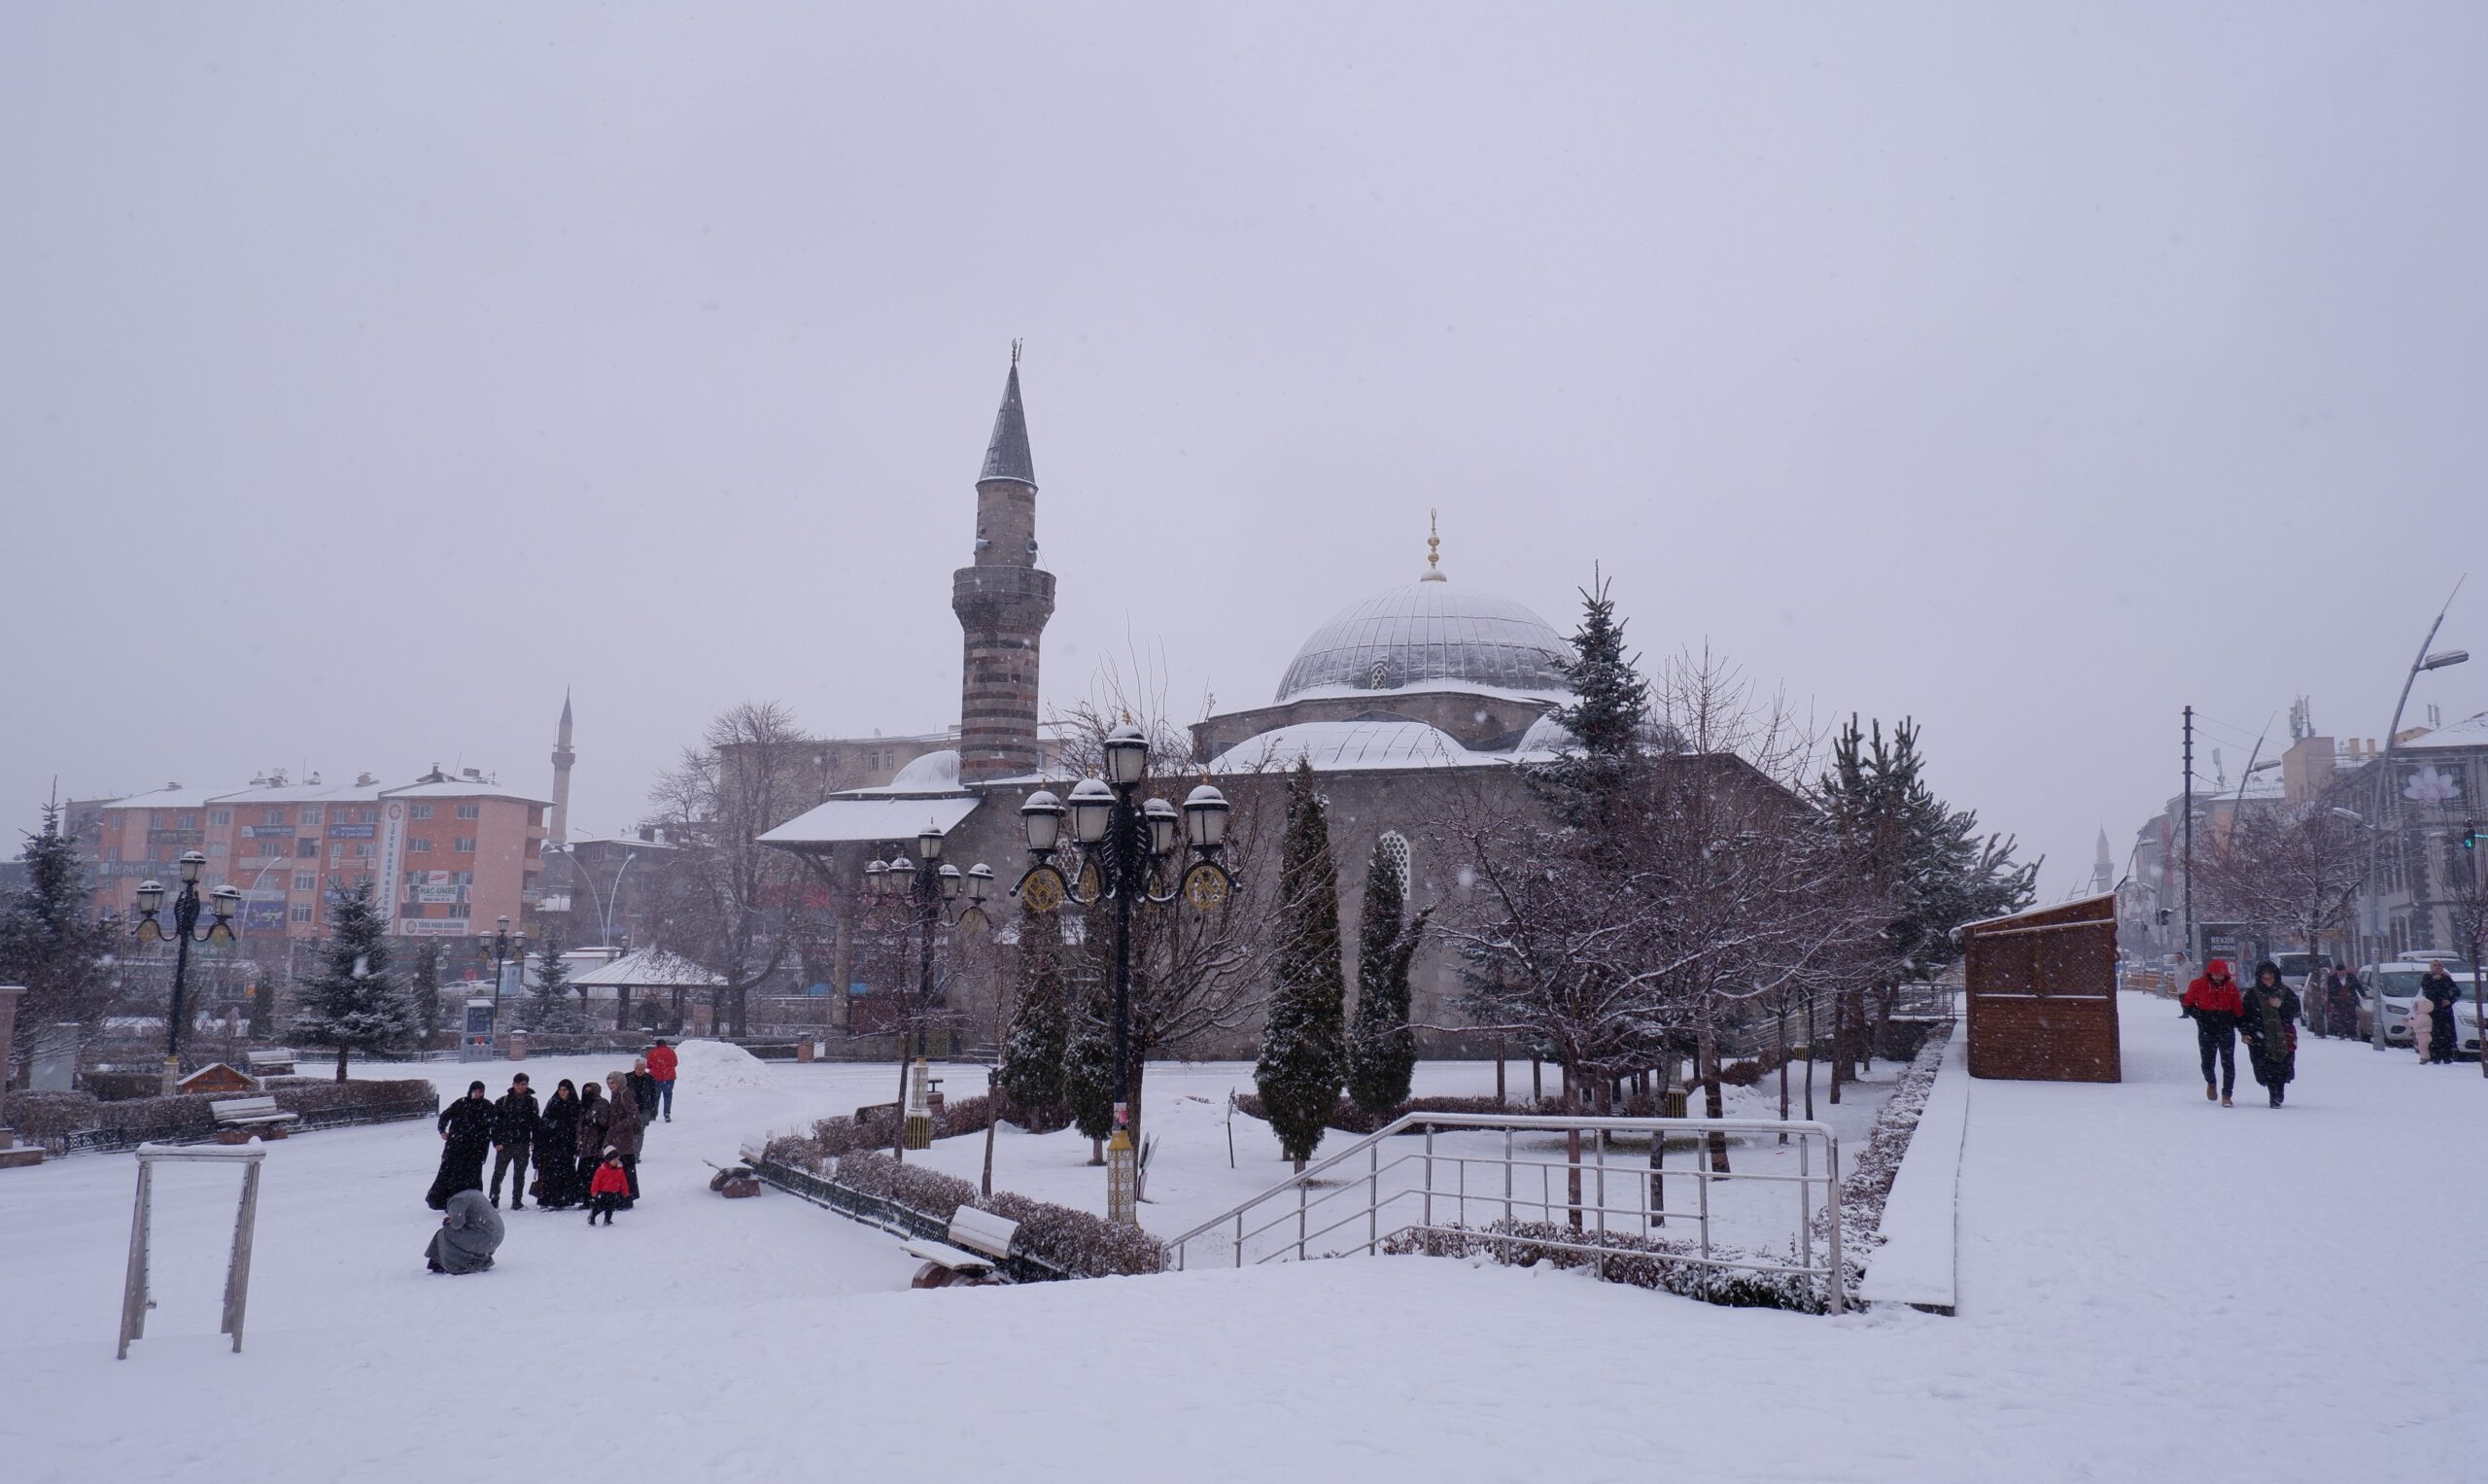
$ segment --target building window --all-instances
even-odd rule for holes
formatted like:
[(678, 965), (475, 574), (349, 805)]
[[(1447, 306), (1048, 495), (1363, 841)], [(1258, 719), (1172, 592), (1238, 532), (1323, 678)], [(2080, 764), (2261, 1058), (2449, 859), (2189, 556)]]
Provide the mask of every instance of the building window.
[(454, 840), (453, 852), (470, 854), (474, 853), (476, 843), (474, 837), (459, 837)]
[(317, 873), (297, 873), (293, 876), (293, 889), (298, 891), (312, 891), (317, 889)]
[(417, 803), (410, 806), (409, 814), (410, 818), (416, 820), (429, 820), (432, 815), (432, 806), (427, 803)]
[(314, 906), (308, 902), (292, 905), (290, 916), (292, 921), (298, 923), (308, 923), (313, 920)]
[(407, 853), (431, 853), (432, 846), (430, 837), (409, 837), (406, 847)]
[(368, 841), (355, 844), (352, 853), (357, 859), (368, 859), (372, 857), (374, 852), (374, 845)]
[[(260, 857), (279, 857), (285, 853), (285, 841), (276, 839), (264, 839), (255, 842), (254, 854)], [(305, 842), (312, 845), (316, 847), (316, 842)]]
[(210, 811), (210, 824), (214, 827), (221, 827), (229, 826), (232, 821), (232, 811), (224, 810)]
[(305, 805), (299, 809), (299, 823), (306, 826), (315, 826), (322, 823), (323, 809), (319, 805)]
[(452, 884), (462, 886), (470, 885), (473, 880), (473, 874), (470, 870), (451, 873)]
[(206, 853), (212, 858), (222, 858), (228, 852), (226, 843), (219, 841), (209, 843)]
[(456, 817), (461, 820), (471, 820), (478, 819), (480, 814), (480, 806), (472, 803), (456, 805)]
[(285, 823), (285, 811), (279, 808), (263, 808), (260, 822), (263, 826), (275, 826)]
[(296, 840), (296, 855), (303, 857), (316, 857), (319, 853), (319, 841), (315, 838), (306, 838)]

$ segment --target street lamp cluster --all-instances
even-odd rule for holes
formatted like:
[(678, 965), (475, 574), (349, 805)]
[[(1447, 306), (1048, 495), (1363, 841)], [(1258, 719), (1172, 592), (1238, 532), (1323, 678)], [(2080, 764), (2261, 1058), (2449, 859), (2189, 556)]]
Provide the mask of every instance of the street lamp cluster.
[(164, 1096), (176, 1095), (180, 1077), (179, 1051), (185, 1019), (186, 976), (190, 943), (232, 942), (236, 932), (231, 924), (240, 907), (241, 893), (229, 883), (214, 887), (212, 919), (204, 932), (196, 928), (202, 903), (196, 886), (206, 865), (206, 857), (195, 849), (185, 852), (176, 863), (182, 887), (174, 902), (172, 930), (168, 933), (159, 917), (166, 890), (157, 880), (144, 880), (135, 892), (140, 918), (133, 931), (141, 941), (162, 941), (169, 936), (177, 945), (161, 1091)]
[[(990, 866), (979, 862), (963, 874), (956, 865), (941, 861), (945, 832), (930, 821), (916, 836), (915, 859), (896, 849), (889, 861), (870, 860), (864, 870), (868, 901), (909, 903), (918, 941), (918, 972), (913, 1016), (916, 1032), (915, 1057), (904, 1082), (901, 1147), (905, 1149), (928, 1149), (931, 1138), (927, 1016), (933, 997), (935, 931), (940, 926), (984, 922), (995, 876)], [(967, 903), (954, 914), (949, 910), (964, 893)]]
[[(1067, 901), (1087, 909), (1111, 900), (1114, 906), (1113, 1133), (1108, 1145), (1109, 1219), (1128, 1225), (1136, 1221), (1136, 1163), (1128, 1127), (1129, 1051), (1129, 916), (1135, 902), (1160, 906), (1182, 899), (1197, 910), (1212, 911), (1227, 902), (1236, 881), (1219, 859), (1232, 807), (1219, 790), (1205, 781), (1192, 790), (1181, 809), (1158, 797), (1135, 802), (1147, 774), (1149, 742), (1141, 728), (1127, 720), (1103, 739), (1104, 778), (1085, 778), (1071, 789), (1067, 803), (1047, 789), (1031, 794), (1020, 809), (1032, 864), (1014, 890), (1028, 910), (1054, 912)], [(1169, 868), (1185, 842), (1197, 858), (1168, 881)], [(1066, 846), (1062, 828), (1070, 825), (1071, 867), (1068, 874), (1053, 860)]]
[(490, 937), (476, 940), (480, 959), (488, 960), (494, 965), (492, 1027), (486, 1043), (497, 1052), (501, 1044), (501, 999), (507, 965), (514, 960), (523, 960), (526, 948), (526, 936), (524, 931), (514, 934), (509, 929), (510, 917), (502, 915), (498, 918), (497, 931)]

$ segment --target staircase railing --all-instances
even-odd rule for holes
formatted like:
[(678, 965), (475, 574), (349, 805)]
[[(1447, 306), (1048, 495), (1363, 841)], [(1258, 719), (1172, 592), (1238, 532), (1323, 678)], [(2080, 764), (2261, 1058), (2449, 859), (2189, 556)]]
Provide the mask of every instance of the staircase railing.
[[(1820, 1279), (1832, 1314), (1845, 1310), (1838, 1136), (1821, 1122), (1437, 1113), (1411, 1113), (1165, 1243), (1170, 1270), (1195, 1263), (1243, 1265), (1382, 1251), (1386, 1244), (1414, 1236), (1473, 1237), (1527, 1220), (1565, 1226), (1580, 1237), (1528, 1235), (1528, 1246), (1582, 1253), (1598, 1263), (1638, 1250), (1613, 1241), (1667, 1232), (1666, 1260), (1711, 1268)], [(1714, 1186), (1792, 1186), (1795, 1195), (1789, 1261), (1718, 1241), (1714, 1225), (1729, 1215)], [(1796, 1169), (1713, 1169), (1708, 1151), (1713, 1144), (1742, 1139), (1748, 1166), (1762, 1151), (1757, 1136), (1788, 1139)], [(1550, 1155), (1522, 1135), (1579, 1134), (1577, 1163), (1560, 1146)], [(1646, 1142), (1641, 1162), (1625, 1162), (1619, 1143)], [(1754, 1203), (1739, 1196), (1733, 1214), (1742, 1225), (1752, 1222)], [(1689, 1157), (1677, 1166), (1664, 1162), (1675, 1139)], [(1676, 1237), (1689, 1220), (1693, 1241)]]

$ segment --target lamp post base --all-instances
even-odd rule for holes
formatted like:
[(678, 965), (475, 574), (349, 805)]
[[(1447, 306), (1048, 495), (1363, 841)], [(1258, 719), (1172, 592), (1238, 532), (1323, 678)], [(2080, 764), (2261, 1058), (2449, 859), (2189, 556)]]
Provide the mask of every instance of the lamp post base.
[(1129, 1225), (1136, 1225), (1136, 1155), (1127, 1128), (1117, 1126), (1106, 1145), (1106, 1156), (1108, 1187), (1108, 1221)]
[(918, 1055), (911, 1069), (909, 1097), (904, 1111), (903, 1143), (906, 1149), (918, 1151), (928, 1149), (932, 1141), (929, 1102), (929, 1064), (927, 1058)]
[(160, 1095), (166, 1097), (178, 1096), (181, 1073), (178, 1055), (167, 1055), (164, 1060), (161, 1077)]

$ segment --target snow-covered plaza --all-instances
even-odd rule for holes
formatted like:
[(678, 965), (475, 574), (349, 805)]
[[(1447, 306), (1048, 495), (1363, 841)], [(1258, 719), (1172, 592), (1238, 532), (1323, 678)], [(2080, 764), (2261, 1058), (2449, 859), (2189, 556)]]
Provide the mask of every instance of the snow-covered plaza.
[[(2290, 1107), (2218, 1109), (2199, 1097), (2191, 1029), (2165, 1001), (2126, 997), (2122, 1085), (1975, 1082), (1962, 1158), (1958, 1317), (1883, 1307), (1839, 1319), (1720, 1308), (1567, 1274), (1420, 1258), (1364, 1258), (1136, 1278), (913, 1294), (897, 1240), (778, 1192), (729, 1202), (708, 1191), (708, 1165), (759, 1134), (886, 1096), (887, 1068), (688, 1057), (676, 1122), (651, 1130), (640, 1207), (593, 1231), (574, 1213), (515, 1213), (496, 1270), (470, 1279), (427, 1275), (419, 1256), (435, 1220), (419, 1199), (438, 1146), (424, 1122), (312, 1133), (269, 1147), (244, 1353), (213, 1333), (232, 1172), (171, 1167), (158, 1177), (158, 1312), (125, 1363), (112, 1359), (133, 1165), (125, 1155), (78, 1157), (0, 1177), (0, 1449), (10, 1480), (418, 1480), (627, 1467), (682, 1481), (808, 1477), (1276, 1479), (2451, 1479), (2474, 1476), (2488, 1433), (2474, 1406), (2482, 1304), (2463, 1258), (2488, 1215), (2488, 1164), (2467, 1130), (2487, 1094), (2473, 1067), (2435, 1068), (2341, 1042), (2310, 1042)], [(1265, 1131), (1239, 1118), (1240, 1169), (1226, 1168), (1224, 1096), (1242, 1067), (1158, 1067), (1149, 1084), (1167, 1150), (1146, 1220), (1162, 1228), (1282, 1174)], [(1067, 1201), (1101, 1184), (1075, 1136), (1001, 1138), (996, 1184)], [(1489, 1091), (1491, 1065), (1428, 1063), (1420, 1091)], [(536, 1081), (605, 1070), (605, 1057), (530, 1063)], [(935, 1149), (936, 1163), (972, 1175), (981, 1139)], [(468, 1068), (439, 1066), (444, 1090), (463, 1088)]]

